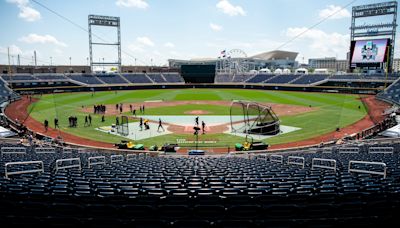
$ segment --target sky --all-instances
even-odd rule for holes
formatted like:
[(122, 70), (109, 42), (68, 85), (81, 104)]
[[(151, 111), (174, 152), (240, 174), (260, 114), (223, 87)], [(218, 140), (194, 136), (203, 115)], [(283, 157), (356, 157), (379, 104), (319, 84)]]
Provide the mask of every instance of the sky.
[[(269, 0), (72, 0), (65, 1), (56, 0), (0, 0), (0, 26), (2, 30), (0, 37), (0, 64), (8, 64), (7, 50), (10, 50), (11, 64), (17, 63), (17, 55), (21, 55), (21, 64), (32, 64), (32, 53), (36, 50), (38, 65), (86, 65), (89, 54), (88, 14), (104, 15), (121, 17), (121, 25), (122, 65), (151, 65), (160, 66), (167, 65), (167, 59), (217, 58), (224, 49), (227, 53), (235, 49), (241, 50), (249, 56), (277, 49), (298, 52), (298, 63), (306, 63), (309, 58), (334, 57), (345, 60), (350, 44), (351, 6), (383, 2), (375, 0), (281, 0), (277, 1)], [(94, 60), (101, 62), (113, 62), (117, 60), (116, 49), (110, 46), (101, 48), (96, 46), (94, 50)], [(111, 28), (92, 27), (95, 35), (109, 42), (116, 42), (116, 30)], [(400, 49), (396, 48), (395, 57), (399, 56)], [(300, 37), (295, 37), (306, 30)]]

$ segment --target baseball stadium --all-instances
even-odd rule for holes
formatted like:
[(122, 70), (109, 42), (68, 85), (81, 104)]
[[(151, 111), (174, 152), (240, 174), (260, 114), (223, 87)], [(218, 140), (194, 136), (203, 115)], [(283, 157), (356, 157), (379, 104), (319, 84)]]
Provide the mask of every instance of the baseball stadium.
[[(148, 37), (137, 37), (135, 45), (124, 46), (124, 22), (137, 17), (125, 15), (123, 9), (143, 9), (138, 14), (150, 14), (154, 3), (142, 0), (118, 0), (105, 4), (120, 17), (94, 14), (83, 6), (76, 14), (85, 18), (72, 18), (48, 1), (34, 0), (26, 1), (6, 0), (2, 5), (20, 11), (17, 18), (28, 23), (42, 23), (50, 18), (79, 30), (88, 40), (88, 55), (83, 62), (65, 64), (43, 61), (44, 50), (34, 51), (31, 59), (14, 44), (5, 49), (0, 46), (0, 116), (0, 223), (8, 225), (94, 226), (99, 227), (129, 226), (138, 227), (333, 227), (346, 226), (359, 227), (394, 226), (400, 207), (400, 76), (395, 44), (396, 38), (397, 0), (361, 5), (354, 0), (337, 7), (333, 5), (321, 11), (319, 21), (271, 50), (258, 43), (246, 45), (225, 41), (231, 49), (216, 50), (218, 57), (200, 57), (192, 55), (179, 55), (173, 51), (165, 56), (157, 52), (144, 52), (145, 48), (158, 47)], [(291, 43), (308, 36), (319, 25), (338, 17), (351, 18), (350, 37), (346, 44), (348, 51), (346, 61), (335, 58), (309, 58), (308, 64), (304, 63), (304, 49), (298, 50)], [(15, 40), (22, 43), (46, 43), (57, 46), (57, 53), (76, 48), (49, 35), (32, 34)], [(249, 16), (235, 0), (220, 0), (212, 3), (217, 13), (232, 17)], [(210, 22), (210, 29), (216, 32), (230, 29)], [(158, 36), (173, 37), (173, 32), (159, 28)], [(161, 56), (169, 63), (157, 66), (152, 63)], [(385, 15), (386, 22), (365, 20)], [(165, 42), (163, 48), (177, 48), (172, 42)], [(82, 42), (78, 34), (74, 39), (79, 48)], [(151, 55), (151, 65), (143, 60), (147, 55)], [(105, 50), (101, 59), (98, 54), (99, 46)], [(256, 47), (249, 56), (245, 48)], [(134, 60), (135, 65), (127, 64), (127, 59)], [(34, 28), (25, 24), (21, 30)], [(9, 42), (0, 38), (0, 45)], [(204, 49), (215, 46), (206, 43)], [(328, 9), (334, 11), (321, 16)], [(113, 33), (115, 40), (107, 40)]]

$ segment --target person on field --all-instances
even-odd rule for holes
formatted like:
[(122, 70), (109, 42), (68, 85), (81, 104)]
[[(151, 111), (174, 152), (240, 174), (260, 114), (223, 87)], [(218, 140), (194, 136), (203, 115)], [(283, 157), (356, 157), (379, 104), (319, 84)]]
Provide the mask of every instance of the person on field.
[(144, 130), (143, 129), (143, 119), (141, 116), (139, 121), (140, 131)]
[(119, 122), (119, 117), (116, 117), (116, 124), (117, 126), (120, 125)]
[(47, 119), (45, 119), (44, 122), (45, 131), (47, 132), (48, 128), (48, 124), (49, 124)]
[(199, 126), (199, 117), (198, 115), (195, 119), (195, 122), (196, 126)]
[(105, 117), (106, 116), (102, 115), (101, 122), (105, 122)]
[(161, 127), (164, 133), (165, 129), (163, 128), (161, 118), (159, 118), (159, 123), (157, 132), (159, 132), (159, 131)]
[(85, 116), (85, 120), (84, 127), (88, 126), (88, 116)]
[(205, 123), (206, 122), (202, 121), (202, 134), (205, 134)]
[(59, 126), (58, 121), (59, 123), (58, 118), (55, 118), (54, 121), (55, 128), (59, 128)]
[(90, 114), (88, 115), (89, 125), (90, 127), (92, 124), (92, 118)]
[(136, 109), (133, 109), (132, 113), (136, 118)]

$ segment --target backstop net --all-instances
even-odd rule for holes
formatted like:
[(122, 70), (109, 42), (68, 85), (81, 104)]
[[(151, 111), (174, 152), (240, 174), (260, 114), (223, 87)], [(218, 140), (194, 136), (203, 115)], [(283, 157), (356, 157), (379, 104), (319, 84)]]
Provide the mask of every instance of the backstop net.
[(271, 107), (257, 103), (253, 102), (241, 101), (232, 101), (230, 109), (231, 131), (237, 133), (253, 134), (260, 135), (277, 135), (280, 131), (280, 123), (279, 119), (273, 111)]
[(125, 136), (129, 135), (129, 124), (128, 117), (126, 116), (121, 116), (121, 120), (119, 125), (115, 126), (117, 127), (117, 133), (121, 135)]

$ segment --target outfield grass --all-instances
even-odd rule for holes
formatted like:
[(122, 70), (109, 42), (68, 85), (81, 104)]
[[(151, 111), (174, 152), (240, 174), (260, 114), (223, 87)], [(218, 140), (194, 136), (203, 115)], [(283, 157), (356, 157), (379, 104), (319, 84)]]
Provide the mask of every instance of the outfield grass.
[[(313, 137), (333, 131), (338, 127), (342, 128), (359, 120), (366, 115), (366, 110), (357, 96), (345, 94), (331, 94), (276, 91), (229, 89), (181, 89), (177, 90), (165, 89), (163, 90), (146, 90), (97, 92), (92, 97), (91, 93), (67, 93), (43, 95), (38, 102), (29, 107), (32, 117), (41, 122), (48, 118), (51, 127), (55, 116), (59, 117), (61, 129), (66, 132), (90, 139), (114, 143), (118, 142), (124, 138), (100, 132), (94, 129), (96, 127), (110, 125), (115, 122), (115, 117), (106, 117), (106, 123), (100, 123), (101, 115), (93, 115), (93, 127), (83, 127), (85, 113), (81, 112), (82, 106), (92, 106), (96, 104), (110, 104), (159, 100), (169, 101), (178, 100), (244, 100), (268, 103), (277, 103), (304, 106), (311, 105), (319, 110), (293, 116), (284, 116), (280, 118), (283, 125), (298, 127), (303, 129), (266, 140), (270, 144), (276, 144), (297, 141)], [(146, 115), (180, 115), (189, 110), (211, 110), (213, 115), (229, 115), (229, 107), (213, 105), (181, 105), (177, 107), (162, 107), (146, 109)], [(206, 136), (219, 142), (213, 146), (221, 146), (232, 145), (236, 142), (242, 142), (244, 138), (223, 134), (214, 134)], [(168, 142), (176, 142), (176, 138), (191, 137), (187, 135), (166, 135), (139, 141), (147, 146), (155, 144), (159, 145)], [(72, 115), (78, 116), (79, 128), (68, 128), (68, 118)]]

